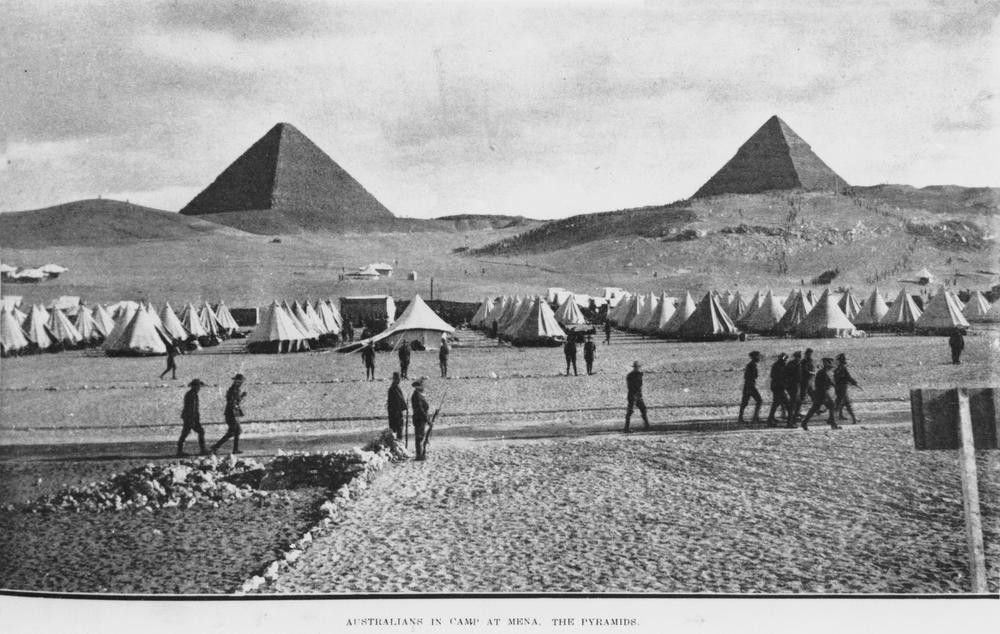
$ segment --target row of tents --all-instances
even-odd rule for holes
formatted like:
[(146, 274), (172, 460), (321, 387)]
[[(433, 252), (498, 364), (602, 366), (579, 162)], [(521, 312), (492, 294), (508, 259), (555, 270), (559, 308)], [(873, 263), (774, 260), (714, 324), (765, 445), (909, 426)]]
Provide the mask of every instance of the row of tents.
[[(495, 299), (485, 298), (469, 322), (472, 327), (495, 333), (499, 339), (510, 341), (516, 345), (558, 345), (566, 341), (567, 335), (545, 297), (539, 296), (502, 296)], [(571, 294), (562, 304), (567, 307), (563, 315), (571, 314), (572, 324), (584, 324), (585, 320)], [(565, 325), (572, 325), (568, 320)]]
[(81, 304), (70, 308), (48, 308), (34, 304), (26, 314), (14, 305), (0, 309), (0, 351), (4, 357), (39, 352), (52, 352), (98, 346), (109, 355), (151, 355), (166, 354), (168, 344), (189, 348), (212, 345), (239, 332), (239, 327), (223, 301), (214, 307), (206, 302), (199, 310), (189, 303), (179, 316), (167, 302), (159, 312), (151, 304), (127, 301), (107, 306), (98, 304), (92, 307)]
[(261, 309), (257, 325), (247, 338), (247, 350), (252, 353), (281, 353), (307, 351), (319, 347), (335, 345), (344, 329), (344, 323), (341, 314), (333, 300), (329, 299), (312, 302), (284, 301), (280, 304), (275, 300), (269, 305)]

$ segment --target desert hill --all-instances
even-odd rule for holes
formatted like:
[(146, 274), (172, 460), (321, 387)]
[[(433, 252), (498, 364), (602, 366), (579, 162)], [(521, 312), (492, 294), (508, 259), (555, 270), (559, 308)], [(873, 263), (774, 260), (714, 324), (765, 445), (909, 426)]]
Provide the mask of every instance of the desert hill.
[(119, 201), (104, 199), (87, 199), (35, 210), (0, 214), (0, 246), (14, 248), (33, 248), (70, 245), (103, 247), (145, 240), (183, 240), (214, 233), (230, 235), (243, 233), (233, 229), (193, 217)]
[(991, 222), (999, 210), (996, 190), (953, 187), (912, 188), (888, 185), (869, 188), (852, 188), (844, 192), (774, 191), (756, 194), (730, 194), (679, 201), (670, 205), (582, 215), (554, 221), (472, 251), (474, 258), (530, 259), (544, 269), (579, 272), (595, 284), (620, 285), (641, 290), (665, 290), (691, 288), (731, 288), (737, 285), (771, 286), (780, 289), (799, 285), (832, 271), (834, 283), (867, 287), (877, 283), (890, 288), (905, 283), (910, 273), (924, 266), (971, 288), (997, 283), (997, 246)]
[(462, 231), (486, 229), (531, 228), (545, 221), (535, 220), (520, 216), (480, 214), (458, 214), (454, 215), (444, 216), (434, 219), (439, 223), (451, 225), (458, 231)]

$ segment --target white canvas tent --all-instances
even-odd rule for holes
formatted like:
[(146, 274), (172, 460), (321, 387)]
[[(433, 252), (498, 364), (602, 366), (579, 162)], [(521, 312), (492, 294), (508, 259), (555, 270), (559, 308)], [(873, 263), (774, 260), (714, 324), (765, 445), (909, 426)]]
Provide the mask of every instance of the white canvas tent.
[(191, 336), (184, 327), (169, 303), (166, 303), (160, 312), (159, 316), (162, 327), (167, 334), (176, 341), (183, 342), (187, 341)]
[(79, 332), (62, 310), (58, 308), (53, 308), (47, 325), (53, 337), (53, 342), (64, 347), (72, 347), (77, 345), (82, 341), (82, 337)]
[(909, 329), (914, 327), (923, 312), (916, 305), (912, 298), (904, 288), (900, 292), (890, 309), (882, 323), (898, 328)]
[(860, 303), (849, 288), (841, 297), (838, 302), (838, 306), (844, 314), (849, 320), (854, 321), (860, 313), (862, 308)]
[(415, 295), (413, 299), (400, 316), (388, 329), (368, 339), (372, 342), (394, 347), (401, 338), (409, 342), (419, 341), (425, 350), (440, 349), (442, 338), (455, 332), (455, 329), (438, 316), (419, 295)]
[(739, 330), (722, 307), (715, 295), (711, 292), (707, 292), (688, 319), (681, 325), (678, 333), (680, 338), (693, 340), (704, 339), (727, 338), (739, 336)]
[(786, 311), (776, 297), (773, 294), (769, 289), (760, 306), (747, 321), (745, 327), (747, 331), (758, 333), (769, 333), (774, 331)]
[(29, 343), (17, 321), (10, 310), (5, 308), (0, 308), (0, 355), (5, 357), (25, 351), (28, 347)]
[(937, 293), (930, 299), (921, 315), (915, 323), (915, 327), (918, 332), (948, 332), (958, 329), (967, 329), (970, 325), (963, 315), (957, 298), (942, 286)]
[(971, 294), (970, 298), (963, 310), (963, 316), (970, 322), (983, 322), (987, 321), (987, 314), (990, 308), (989, 304), (985, 298), (978, 290), (974, 290)]
[(569, 294), (554, 314), (555, 318), (562, 326), (573, 325), (581, 325), (587, 323), (573, 295)]
[(815, 305), (806, 317), (798, 326), (795, 333), (803, 337), (848, 337), (854, 335), (857, 330), (840, 309), (828, 288), (823, 293)]
[(112, 340), (111, 336), (104, 342), (103, 349), (108, 356), (146, 356), (165, 355), (167, 351), (166, 347), (170, 340), (168, 335), (156, 326), (153, 318), (147, 309), (137, 309), (128, 323)]
[(261, 310), (259, 321), (247, 339), (247, 350), (252, 353), (278, 353), (308, 350), (309, 346), (307, 341), (308, 337), (300, 331), (294, 321), (287, 313), (283, 307), (275, 301)]
[(519, 320), (508, 327), (504, 332), (504, 336), (517, 345), (554, 345), (565, 341), (566, 335), (558, 323), (551, 309), (541, 296), (526, 302), (527, 309)]
[(888, 307), (877, 287), (876, 287), (864, 304), (854, 320), (857, 325), (870, 328), (882, 324), (889, 311)]
[(673, 314), (659, 332), (664, 335), (671, 336), (678, 334), (682, 326), (687, 320), (696, 310), (696, 306), (691, 296), (690, 292), (685, 292), (685, 297), (675, 309)]
[(33, 305), (23, 326), (23, 331), (27, 339), (32, 346), (40, 350), (47, 350), (53, 345), (54, 337), (47, 325), (48, 315), (41, 305)]
[(673, 315), (675, 311), (674, 298), (668, 296), (664, 291), (658, 299), (656, 308), (649, 322), (643, 330), (648, 334), (656, 334), (661, 332)]

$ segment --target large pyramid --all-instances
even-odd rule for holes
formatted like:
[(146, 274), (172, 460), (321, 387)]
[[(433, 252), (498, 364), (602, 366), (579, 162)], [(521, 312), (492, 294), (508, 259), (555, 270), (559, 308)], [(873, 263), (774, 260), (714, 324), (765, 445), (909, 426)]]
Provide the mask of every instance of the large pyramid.
[(746, 141), (726, 164), (694, 194), (695, 198), (730, 193), (755, 193), (772, 190), (798, 189), (839, 191), (848, 187), (847, 183), (830, 168), (811, 150), (809, 145), (775, 114)]
[(301, 230), (336, 229), (392, 222), (394, 215), (349, 174), (295, 127), (287, 123), (278, 123), (220, 174), (212, 183), (181, 210), (181, 214), (207, 216), (206, 219), (257, 233), (278, 233)]

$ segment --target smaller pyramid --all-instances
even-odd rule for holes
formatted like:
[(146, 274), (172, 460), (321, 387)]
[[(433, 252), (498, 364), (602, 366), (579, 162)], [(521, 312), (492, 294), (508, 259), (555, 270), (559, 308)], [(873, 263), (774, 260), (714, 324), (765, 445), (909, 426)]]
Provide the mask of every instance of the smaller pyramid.
[(694, 199), (722, 194), (750, 194), (773, 190), (805, 189), (810, 190), (842, 191), (849, 185), (819, 158), (805, 141), (800, 137), (783, 121), (775, 114), (748, 139), (731, 159), (694, 194)]

